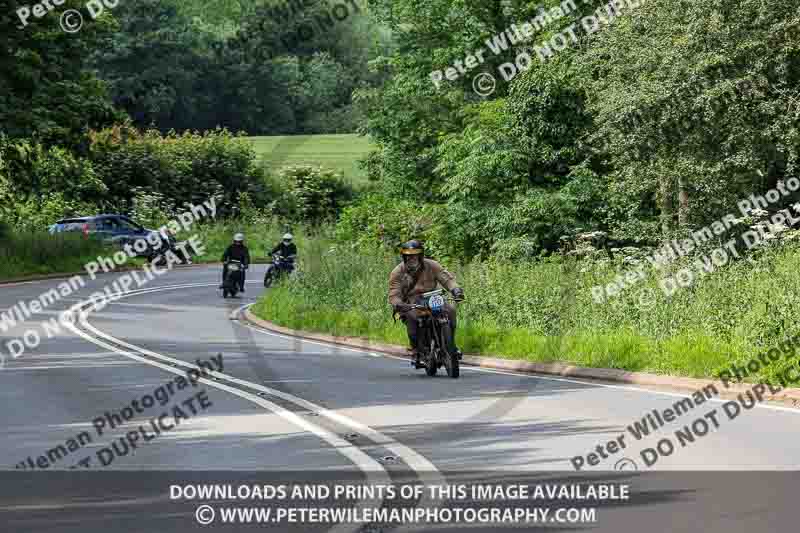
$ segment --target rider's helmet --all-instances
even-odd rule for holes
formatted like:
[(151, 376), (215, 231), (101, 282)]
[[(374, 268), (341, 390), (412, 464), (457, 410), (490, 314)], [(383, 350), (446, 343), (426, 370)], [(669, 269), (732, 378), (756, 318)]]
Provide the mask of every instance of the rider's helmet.
[(242, 233), (238, 233), (234, 235), (233, 242), (236, 244), (243, 244), (244, 239), (244, 235)]
[[(401, 245), (401, 249), (400, 252), (407, 269), (413, 273), (421, 266), (424, 258), (424, 246), (419, 240), (411, 240)], [(409, 263), (409, 259), (413, 257), (418, 259)]]
[(293, 239), (293, 235), (290, 233), (286, 233), (282, 238), (284, 243), (289, 244)]

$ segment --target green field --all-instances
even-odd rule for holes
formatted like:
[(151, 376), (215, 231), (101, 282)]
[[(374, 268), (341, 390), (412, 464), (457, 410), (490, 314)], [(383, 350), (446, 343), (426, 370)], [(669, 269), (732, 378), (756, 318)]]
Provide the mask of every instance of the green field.
[(341, 135), (313, 135), (250, 137), (266, 168), (277, 170), (286, 166), (307, 164), (318, 165), (332, 169), (343, 174), (344, 178), (355, 185), (362, 184), (366, 181), (366, 173), (358, 167), (357, 161), (368, 153), (373, 146), (367, 138), (352, 134)]

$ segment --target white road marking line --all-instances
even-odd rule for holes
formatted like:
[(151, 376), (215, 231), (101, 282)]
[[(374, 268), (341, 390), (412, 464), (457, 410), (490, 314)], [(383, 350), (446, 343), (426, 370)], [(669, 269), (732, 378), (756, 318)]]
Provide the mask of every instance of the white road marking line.
[[(355, 430), (366, 436), (378, 444), (384, 446), (406, 462), (410, 468), (418, 472), (438, 473), (438, 469), (429, 461), (415, 451), (399, 443), (393, 439), (365, 425), (303, 399), (281, 391), (243, 380), (222, 373), (211, 371), (210, 375), (223, 378), (231, 382), (250, 387), (280, 398), (311, 411), (317, 412), (328, 419)], [(81, 324), (92, 333), (109, 341), (150, 356), (189, 368), (194, 368), (194, 365), (133, 345), (96, 329), (82, 316)], [(167, 287), (159, 289), (151, 289), (146, 292), (159, 292), (163, 290), (173, 290)]]
[[(400, 444), (387, 436), (383, 435), (371, 428), (333, 412), (329, 411), (303, 399), (266, 387), (217, 372), (209, 372), (210, 375), (215, 375), (221, 378), (266, 392), (308, 409), (313, 410), (339, 423), (360, 431), (369, 433), (379, 440), (379, 444), (388, 443)], [(123, 341), (98, 330), (86, 321), (86, 317), (81, 313), (81, 321), (82, 325), (97, 335), (113, 342), (147, 355), (167, 361), (189, 368), (194, 368), (194, 365), (156, 353)], [(116, 296), (112, 301), (131, 296), (187, 288), (219, 286), (215, 283), (188, 283), (178, 285), (157, 287), (132, 291)], [(408, 456), (408, 466), (415, 464), (428, 472), (438, 472), (435, 466), (416, 452), (407, 448), (400, 457), (405, 459), (404, 455)], [(72, 307), (72, 312), (84, 305), (88, 305), (93, 302), (87, 300)], [(393, 450), (396, 454), (402, 450)], [(398, 446), (405, 448), (402, 444)], [(251, 283), (259, 283), (255, 281)]]
[(273, 380), (263, 381), (263, 383), (283, 383), (302, 382), (313, 382), (316, 380), (304, 379), (286, 379), (284, 380)]
[[(354, 429), (377, 444), (386, 448), (405, 461), (407, 465), (417, 473), (421, 481), (440, 486), (447, 486), (446, 479), (432, 463), (419, 453), (370, 427), (319, 406), (301, 398), (216, 372), (209, 373), (233, 382), (263, 391), (305, 408), (340, 424)], [(101, 332), (89, 324), (87, 320), (88, 313), (81, 312), (79, 316), (82, 325), (97, 335), (156, 358), (169, 361), (187, 368), (193, 368), (193, 365), (134, 346)], [(194, 287), (212, 286), (217, 284), (185, 284), (180, 286), (154, 288), (131, 292), (117, 296), (113, 301), (133, 295)], [(119, 353), (143, 362), (163, 368), (175, 373), (180, 373), (170, 367), (135, 356), (119, 349)], [(72, 329), (80, 336), (100, 346), (109, 346), (104, 343), (85, 334), (73, 325)], [(215, 387), (227, 389), (224, 385), (202, 379), (201, 381)], [(421, 506), (430, 498), (427, 491), (420, 501)], [(373, 501), (363, 501), (360, 506), (376, 505)], [(233, 393), (246, 398), (247, 393), (234, 392), (235, 388), (229, 390)], [(387, 479), (388, 474), (381, 464), (377, 462)], [(71, 310), (77, 309), (84, 304), (76, 304)], [(334, 448), (341, 449), (341, 445), (337, 444)], [(334, 530), (346, 527), (344, 524)], [(327, 432), (324, 428), (318, 428), (322, 431)], [(317, 427), (312, 424), (307, 424), (311, 427)]]
[[(308, 420), (270, 401), (260, 397), (220, 383), (200, 377), (197, 381), (240, 397), (258, 405), (278, 415), (290, 423), (315, 435), (329, 444), (332, 448), (352, 461), (365, 475), (370, 484), (388, 485), (392, 482), (388, 473), (381, 463), (371, 457), (358, 447), (321, 426), (315, 425)], [(116, 347), (94, 338), (82, 331), (70, 322), (67, 327), (84, 339), (98, 346), (106, 348), (126, 357), (161, 369), (177, 375), (184, 375), (185, 372), (167, 365), (144, 358)], [(78, 313), (80, 323), (89, 330), (97, 331), (87, 322), (88, 312), (78, 309), (82, 304), (78, 304), (70, 310)], [(383, 502), (382, 498), (361, 501), (360, 506), (367, 507), (380, 507)], [(341, 524), (330, 531), (357, 531), (361, 526)], [(188, 369), (195, 366), (164, 356), (158, 358), (175, 361)], [(219, 376), (225, 375), (213, 372)], [(232, 378), (225, 376), (228, 381)]]
[[(209, 374), (273, 395), (318, 414), (341, 425), (351, 428), (378, 444), (386, 448), (399, 457), (413, 470), (419, 475), (420, 480), (434, 485), (447, 486), (447, 481), (433, 463), (419, 453), (370, 427), (342, 415), (326, 409), (306, 400), (275, 389), (266, 387), (217, 372), (209, 372)], [(156, 353), (128, 343), (98, 330), (88, 323), (87, 314), (81, 312), (80, 317), (82, 325), (96, 335), (143, 354), (189, 368), (194, 368), (194, 365)], [(196, 283), (139, 290), (115, 296), (114, 300), (142, 294), (188, 288), (216, 286), (218, 284)], [(93, 302), (88, 301), (81, 304), (77, 304), (70, 309), (74, 310)], [(426, 491), (426, 496), (421, 500), (420, 504), (428, 500), (429, 491)], [(78, 334), (88, 340), (93, 338), (80, 332)], [(138, 359), (148, 363), (157, 364), (153, 361)], [(213, 385), (219, 385), (215, 382), (208, 382)]]

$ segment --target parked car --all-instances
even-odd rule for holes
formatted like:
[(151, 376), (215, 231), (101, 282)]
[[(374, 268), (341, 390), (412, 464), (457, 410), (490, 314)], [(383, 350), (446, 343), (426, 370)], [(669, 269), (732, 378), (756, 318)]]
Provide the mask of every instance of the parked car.
[(162, 245), (158, 249), (149, 243), (148, 236), (152, 234), (159, 234), (157, 230), (147, 229), (124, 215), (105, 214), (87, 217), (76, 217), (59, 220), (49, 228), (49, 233), (54, 234), (64, 232), (81, 232), (88, 237), (99, 238), (104, 242), (115, 246), (122, 247), (129, 243), (132, 247), (137, 241), (144, 241), (147, 245), (143, 252), (136, 253), (138, 256), (153, 259), (168, 249), (174, 249), (177, 244), (175, 236), (170, 232), (166, 230), (160, 233)]

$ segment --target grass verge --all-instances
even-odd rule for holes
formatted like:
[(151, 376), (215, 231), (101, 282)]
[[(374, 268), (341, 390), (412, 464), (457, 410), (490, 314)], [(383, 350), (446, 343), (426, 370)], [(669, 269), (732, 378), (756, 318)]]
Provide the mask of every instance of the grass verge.
[[(458, 341), (464, 352), (540, 362), (560, 361), (589, 367), (610, 368), (703, 378), (713, 377), (734, 363), (740, 365), (800, 332), (793, 319), (800, 290), (800, 278), (795, 274), (800, 252), (796, 247), (769, 252), (756, 260), (756, 267), (742, 261), (701, 278), (694, 286), (667, 297), (657, 285), (659, 277), (653, 275), (640, 285), (600, 304), (593, 301), (591, 287), (608, 282), (618, 273), (614, 267), (560, 260), (525, 264), (478, 263), (467, 265), (450, 265), (469, 298), (459, 309)], [(285, 327), (329, 334), (364, 337), (381, 342), (406, 344), (404, 325), (392, 321), (386, 298), (388, 275), (396, 263), (396, 258), (360, 254), (311, 241), (301, 251), (300, 274), (266, 292), (253, 309), (255, 315)], [(774, 382), (775, 375), (798, 361), (781, 359), (753, 377)], [(642, 294), (650, 295), (643, 304)]]
[(82, 271), (87, 263), (108, 252), (108, 248), (95, 240), (85, 238), (82, 234), (65, 234), (51, 235), (45, 232), (26, 232), (10, 232), (0, 240), (0, 280), (5, 281), (30, 276), (77, 272)]

